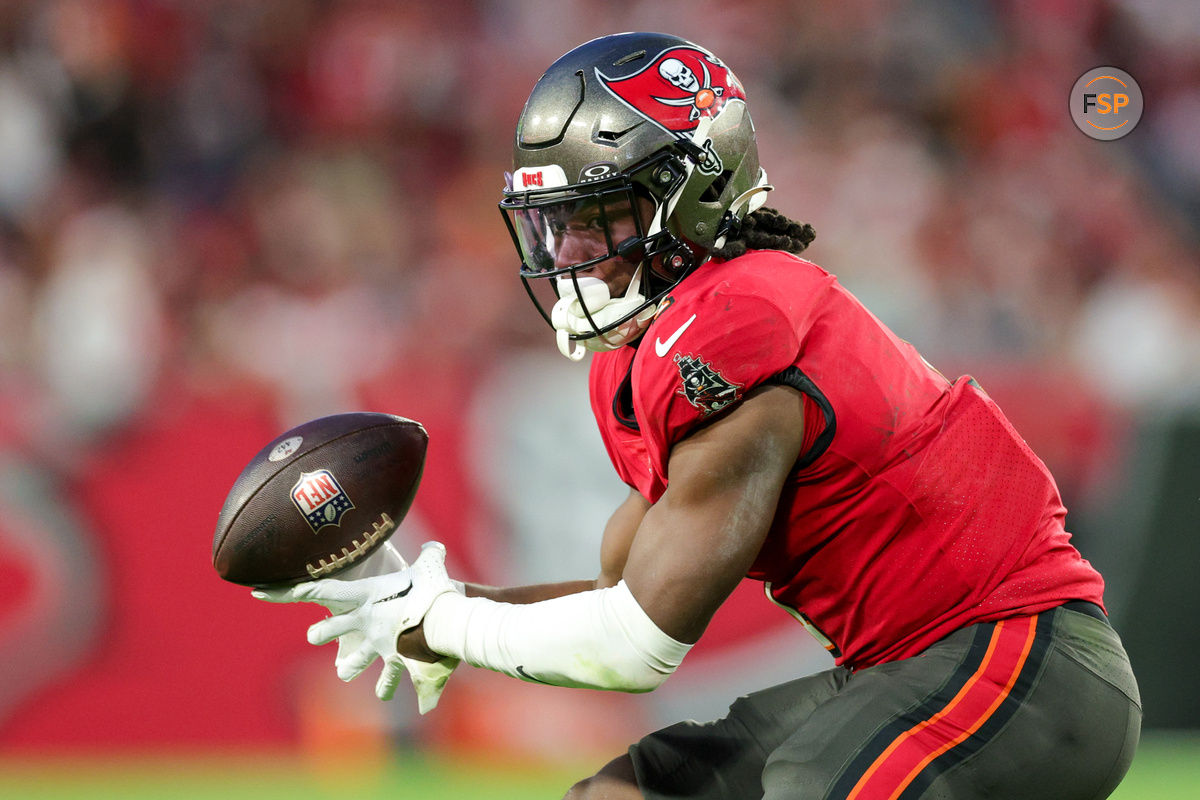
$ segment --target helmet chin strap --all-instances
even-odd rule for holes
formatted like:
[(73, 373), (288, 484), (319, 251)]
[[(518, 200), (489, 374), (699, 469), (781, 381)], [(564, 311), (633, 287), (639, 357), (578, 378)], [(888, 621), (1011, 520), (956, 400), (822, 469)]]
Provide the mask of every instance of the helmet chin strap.
[[(625, 292), (620, 298), (612, 298), (604, 281), (595, 277), (562, 276), (557, 279), (559, 298), (551, 312), (552, 325), (556, 330), (556, 343), (561, 354), (573, 361), (580, 361), (587, 351), (601, 352), (616, 349), (636, 339), (650, 323), (656, 310), (650, 306), (612, 330), (602, 333), (594, 333), (598, 328), (602, 328), (628, 315), (647, 301), (641, 290), (642, 267), (638, 265)], [(581, 340), (571, 340), (571, 336), (590, 334), (594, 334)]]

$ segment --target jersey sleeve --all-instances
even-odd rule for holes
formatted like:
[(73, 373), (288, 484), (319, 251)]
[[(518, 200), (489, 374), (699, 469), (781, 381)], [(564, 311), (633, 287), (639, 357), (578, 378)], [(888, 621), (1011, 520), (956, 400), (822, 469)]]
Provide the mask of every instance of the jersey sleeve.
[(750, 390), (776, 377), (798, 361), (801, 340), (794, 323), (772, 300), (750, 293), (727, 293), (717, 290), (698, 302), (674, 304), (656, 320), (642, 343), (634, 371), (634, 404), (651, 465), (665, 481), (667, 460), (673, 446), (701, 426), (734, 408)]

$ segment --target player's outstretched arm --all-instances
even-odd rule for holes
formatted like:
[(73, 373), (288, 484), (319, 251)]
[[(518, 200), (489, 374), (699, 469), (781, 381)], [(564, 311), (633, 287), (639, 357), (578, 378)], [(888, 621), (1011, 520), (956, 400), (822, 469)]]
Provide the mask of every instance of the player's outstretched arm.
[(443, 594), (433, 602), (420, 630), (432, 651), (524, 679), (559, 685), (638, 691), (654, 689), (676, 668), (716, 611), (753, 562), (772, 522), (782, 486), (801, 449), (803, 425), (801, 395), (788, 387), (772, 386), (753, 391), (736, 409), (676, 445), (669, 460), (670, 485), (663, 497), (641, 516), (623, 562), (620, 581), (610, 585), (526, 605), (499, 603), (480, 597)]
[[(411, 569), (390, 544), (384, 545), (387, 552), (376, 555), (344, 580), (327, 580), (304, 583), (284, 589), (254, 591), (256, 597), (274, 602), (314, 601), (333, 611), (336, 617), (321, 621), (310, 629), (310, 641), (321, 643), (336, 637), (339, 645), (335, 663), (339, 677), (346, 681), (356, 677), (381, 655), (385, 666), (376, 686), (376, 694), (382, 699), (390, 699), (402, 673), (408, 672), (417, 692), (421, 714), (434, 708), (445, 684), (459, 660), (430, 651), (418, 624), (434, 594), (452, 587), (476, 597), (487, 597), (504, 603), (527, 604), (613, 585), (618, 581), (632, 535), (645, 512), (647, 502), (633, 492), (606, 525), (600, 578), (593, 581), (579, 581), (506, 588), (465, 585), (451, 581), (444, 571), (444, 549), (439, 543), (428, 543), (414, 568), (437, 561), (437, 569), (416, 570), (429, 573), (416, 592)], [(390, 560), (380, 561), (383, 555), (391, 555)], [(374, 563), (370, 572), (361, 571)]]

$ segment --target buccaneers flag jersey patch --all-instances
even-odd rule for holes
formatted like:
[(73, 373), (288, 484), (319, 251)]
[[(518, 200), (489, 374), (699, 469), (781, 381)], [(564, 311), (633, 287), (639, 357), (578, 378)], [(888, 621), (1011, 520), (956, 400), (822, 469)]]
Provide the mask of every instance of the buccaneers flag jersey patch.
[(726, 379), (708, 363), (699, 358), (689, 355), (675, 354), (674, 359), (679, 371), (683, 386), (676, 392), (707, 416), (727, 407), (739, 398), (738, 390), (742, 388), (742, 384), (734, 383)]

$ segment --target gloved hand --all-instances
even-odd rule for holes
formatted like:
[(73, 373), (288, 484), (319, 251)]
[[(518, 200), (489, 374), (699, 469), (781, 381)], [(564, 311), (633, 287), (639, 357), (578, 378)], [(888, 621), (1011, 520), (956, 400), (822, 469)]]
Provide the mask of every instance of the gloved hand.
[[(402, 673), (407, 671), (417, 696), (419, 713), (424, 714), (435, 708), (446, 683), (460, 661), (449, 656), (432, 663), (397, 655), (397, 658), (385, 658), (382, 671), (375, 687), (376, 696), (383, 700), (392, 699)], [(335, 664), (340, 678), (349, 681), (368, 668), (379, 655), (366, 642), (365, 635), (357, 630), (338, 636), (338, 653)], [(336, 580), (355, 580), (409, 569), (409, 565), (390, 542), (385, 542), (379, 550), (363, 562), (338, 574)], [(336, 615), (354, 610), (353, 604), (327, 601), (322, 604)], [(461, 584), (455, 584), (455, 589), (461, 591)]]
[[(311, 626), (308, 632), (309, 643), (323, 644), (338, 638), (339, 648), (335, 663), (339, 678), (347, 682), (358, 676), (378, 657), (383, 657), (383, 669), (374, 691), (381, 700), (391, 699), (403, 671), (407, 670), (417, 693), (419, 711), (423, 714), (434, 708), (449, 677), (459, 662), (451, 656), (432, 663), (401, 656), (396, 649), (396, 640), (400, 633), (419, 624), (435, 598), (444, 592), (458, 590), (444, 570), (445, 547), (437, 542), (427, 542), (413, 566), (408, 567), (393, 547), (386, 556), (375, 555), (360, 567), (347, 571), (346, 579), (332, 578), (298, 584), (289, 588), (253, 590), (252, 596), (271, 602), (315, 602), (327, 608), (335, 614)], [(382, 574), (372, 574), (382, 567), (392, 569)]]
[[(408, 564), (391, 542), (385, 542), (378, 550), (362, 562), (341, 572), (334, 577), (338, 580), (354, 580), (408, 570)], [(338, 638), (338, 653), (334, 663), (339, 677), (349, 675), (342, 680), (348, 680), (364, 670), (351, 670), (348, 665), (353, 658), (357, 658), (357, 652), (365, 642), (364, 636), (358, 632), (350, 632)], [(353, 610), (353, 604), (334, 601), (324, 601), (319, 604), (336, 614), (346, 613)], [(377, 654), (371, 657), (366, 666), (374, 662)]]

